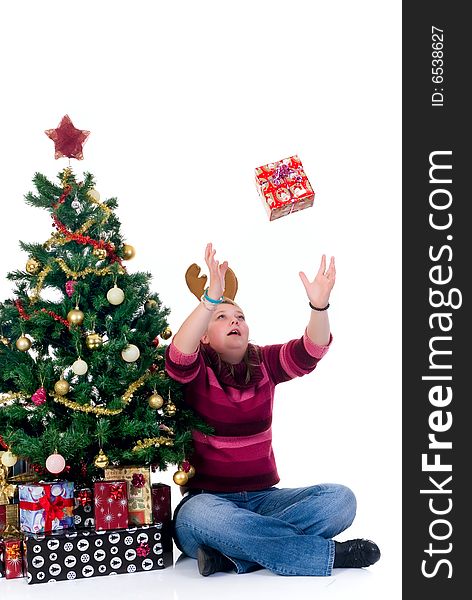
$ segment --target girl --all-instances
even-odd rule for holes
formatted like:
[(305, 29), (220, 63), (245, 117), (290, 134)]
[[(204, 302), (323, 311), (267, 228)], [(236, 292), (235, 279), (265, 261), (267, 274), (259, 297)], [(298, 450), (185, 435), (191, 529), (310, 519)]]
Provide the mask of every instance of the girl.
[(356, 500), (351, 490), (342, 485), (329, 483), (293, 489), (275, 487), (279, 480), (272, 445), (271, 424), (274, 389), (277, 384), (310, 373), (328, 350), (332, 340), (327, 310), (331, 291), (335, 282), (335, 263), (332, 257), (327, 269), (324, 254), (316, 278), (310, 282), (302, 271), (300, 276), (309, 300), (310, 318), (303, 336), (288, 343), (261, 347), (248, 343), (249, 331), (242, 309), (223, 295), (228, 262), (217, 262), (212, 244), (208, 244), (204, 253), (211, 280), (199, 304), (184, 322), (166, 350), (166, 369), (169, 376), (185, 385), (185, 402), (214, 428), (214, 435), (193, 434), (194, 454), (191, 459), (197, 473), (189, 481), (185, 495), (174, 513), (174, 536), (177, 547), (185, 554), (198, 560), (199, 574), (207, 576), (219, 571), (249, 572), (262, 567), (281, 575), (330, 576), (334, 567), (369, 567), (381, 557), (378, 546), (370, 540), (360, 539), (338, 542), (332, 539), (351, 525), (356, 512)]

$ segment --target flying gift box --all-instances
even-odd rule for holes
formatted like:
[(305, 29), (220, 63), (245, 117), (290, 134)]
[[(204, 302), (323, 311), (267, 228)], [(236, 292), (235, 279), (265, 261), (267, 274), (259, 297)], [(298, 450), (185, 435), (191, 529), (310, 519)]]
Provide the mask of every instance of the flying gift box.
[(312, 206), (314, 202), (315, 193), (306, 175), (301, 160), (295, 155), (290, 157), (255, 168), (255, 180), (257, 189), (261, 197), (270, 221)]

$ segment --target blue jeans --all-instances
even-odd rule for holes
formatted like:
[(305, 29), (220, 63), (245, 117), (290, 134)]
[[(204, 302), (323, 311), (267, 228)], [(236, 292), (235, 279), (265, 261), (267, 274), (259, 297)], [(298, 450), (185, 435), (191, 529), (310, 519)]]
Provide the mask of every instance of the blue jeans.
[(279, 575), (329, 576), (332, 572), (335, 550), (333, 538), (351, 525), (356, 513), (356, 499), (351, 490), (343, 485), (327, 483), (303, 488), (281, 489), (276, 487), (250, 492), (222, 493), (203, 492), (184, 498), (175, 511), (174, 534), (177, 546), (188, 556), (196, 558), (198, 546), (207, 545), (221, 552), (233, 562), (237, 573), (246, 573), (263, 567)]

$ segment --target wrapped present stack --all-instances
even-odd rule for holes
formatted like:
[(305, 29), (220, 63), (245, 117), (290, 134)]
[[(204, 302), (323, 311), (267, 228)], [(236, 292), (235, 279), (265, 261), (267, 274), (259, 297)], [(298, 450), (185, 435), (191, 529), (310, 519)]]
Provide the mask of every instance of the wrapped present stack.
[(89, 487), (74, 486), (73, 482), (57, 480), (49, 482), (39, 481), (7, 485), (6, 473), (4, 472), (2, 492), (4, 503), (0, 505), (0, 577), (10, 578), (25, 577), (29, 584), (161, 569), (173, 565), (173, 549), (171, 533), (171, 508), (170, 485), (150, 483), (150, 469), (143, 467), (106, 468), (105, 478)]
[(312, 206), (314, 201), (315, 194), (305, 172), (301, 160), (295, 155), (284, 159), (255, 168), (255, 180), (257, 189), (261, 197), (270, 221)]

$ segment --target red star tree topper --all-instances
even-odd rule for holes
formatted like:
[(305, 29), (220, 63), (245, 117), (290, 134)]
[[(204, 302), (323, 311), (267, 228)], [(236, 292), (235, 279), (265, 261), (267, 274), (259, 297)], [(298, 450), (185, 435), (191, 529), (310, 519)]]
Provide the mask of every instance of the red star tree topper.
[(69, 116), (65, 115), (56, 129), (50, 129), (45, 131), (47, 136), (55, 142), (55, 159), (65, 156), (79, 160), (83, 159), (83, 145), (87, 139), (90, 133), (89, 131), (76, 129), (73, 124)]

